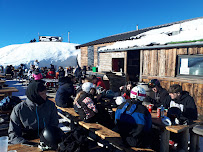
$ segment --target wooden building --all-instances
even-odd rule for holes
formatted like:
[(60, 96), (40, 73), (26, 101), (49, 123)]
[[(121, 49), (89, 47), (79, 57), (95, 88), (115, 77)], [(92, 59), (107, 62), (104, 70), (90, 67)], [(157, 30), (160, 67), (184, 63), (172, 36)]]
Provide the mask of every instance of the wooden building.
[[(127, 80), (135, 81), (150, 82), (148, 81), (155, 78), (160, 80), (162, 86), (167, 89), (173, 84), (179, 84), (182, 86), (183, 90), (188, 91), (195, 101), (198, 109), (198, 113), (203, 116), (203, 42), (195, 43), (170, 44), (166, 45), (157, 45), (141, 47), (135, 47), (124, 49), (118, 49), (102, 51), (98, 51), (99, 48), (110, 45), (118, 41), (127, 40), (130, 36), (134, 36), (149, 30), (165, 27), (175, 24), (180, 23), (185, 21), (178, 22), (162, 25), (139, 30), (120, 34), (101, 39), (94, 41), (78, 46), (81, 50), (81, 65), (90, 66), (98, 66), (98, 70), (101, 72), (117, 72), (124, 73)], [(92, 57), (89, 57), (91, 53)]]

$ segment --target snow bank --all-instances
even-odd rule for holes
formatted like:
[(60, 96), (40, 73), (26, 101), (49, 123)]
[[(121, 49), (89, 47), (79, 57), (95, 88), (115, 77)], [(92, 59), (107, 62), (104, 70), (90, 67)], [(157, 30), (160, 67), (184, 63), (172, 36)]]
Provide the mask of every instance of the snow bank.
[[(50, 67), (50, 63), (57, 66), (61, 66), (65, 67), (70, 66), (76, 66), (77, 64), (77, 56), (79, 57), (80, 55), (80, 49), (76, 50), (74, 46), (80, 45), (78, 44), (61, 42), (36, 42), (34, 43), (30, 43), (14, 45), (10, 45), (2, 48), (0, 48), (0, 65), (6, 66), (8, 65), (12, 65), (16, 67), (20, 65), (21, 63), (25, 64), (29, 66), (36, 60), (40, 61), (39, 62), (39, 67), (45, 66)], [(80, 58), (78, 58), (79, 60), (78, 62), (80, 63)]]

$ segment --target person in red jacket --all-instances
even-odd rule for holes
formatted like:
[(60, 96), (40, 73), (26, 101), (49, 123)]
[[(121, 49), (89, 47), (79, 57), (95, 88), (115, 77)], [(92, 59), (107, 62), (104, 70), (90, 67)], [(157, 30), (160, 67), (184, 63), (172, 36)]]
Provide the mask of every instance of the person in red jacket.
[(91, 78), (91, 82), (97, 86), (95, 87), (99, 87), (99, 86), (105, 89), (106, 89), (106, 87), (104, 83), (100, 77), (95, 77), (97, 76), (93, 75), (89, 78)]

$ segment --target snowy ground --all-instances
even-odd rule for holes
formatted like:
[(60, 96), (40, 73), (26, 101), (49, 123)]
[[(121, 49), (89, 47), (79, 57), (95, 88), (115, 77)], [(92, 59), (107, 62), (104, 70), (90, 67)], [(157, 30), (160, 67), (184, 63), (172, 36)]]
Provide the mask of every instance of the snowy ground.
[[(17, 96), (23, 100), (27, 99), (26, 98), (25, 93), (25, 91), (27, 87), (24, 82), (22, 86), (22, 82), (20, 82), (16, 80), (6, 80), (6, 84), (10, 86), (8, 87), (15, 87), (20, 91), (18, 92), (13, 92), (12, 96), (13, 94), (13, 96)], [(200, 145), (200, 150), (199, 152), (203, 151), (203, 137), (200, 137), (199, 142), (200, 140), (199, 147)], [(53, 96), (55, 94), (50, 94), (48, 93), (49, 96)], [(61, 128), (66, 130), (70, 128), (63, 128)], [(59, 121), (63, 122), (63, 120), (61, 120)], [(60, 127), (65, 127), (63, 126), (62, 126)]]

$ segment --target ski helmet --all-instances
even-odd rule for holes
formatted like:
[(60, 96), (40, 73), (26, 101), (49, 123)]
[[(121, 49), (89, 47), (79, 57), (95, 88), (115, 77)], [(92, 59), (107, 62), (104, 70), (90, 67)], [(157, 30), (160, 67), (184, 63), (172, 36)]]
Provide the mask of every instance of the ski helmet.
[(122, 96), (118, 96), (115, 101), (117, 105), (121, 105), (123, 102), (126, 102), (126, 99)]
[(85, 82), (82, 86), (82, 90), (87, 93), (89, 93), (91, 89), (91, 88), (95, 88), (94, 84), (90, 82)]
[(132, 88), (130, 95), (130, 98), (134, 98), (139, 100), (142, 101), (143, 101), (146, 96), (146, 92), (145, 89), (139, 86), (135, 86), (137, 87)]
[(40, 145), (39, 145), (43, 151), (44, 150), (51, 149), (56, 150), (58, 148), (58, 144), (62, 141), (62, 137), (64, 136), (64, 132), (59, 128), (55, 126), (48, 126), (44, 128), (40, 135)]

